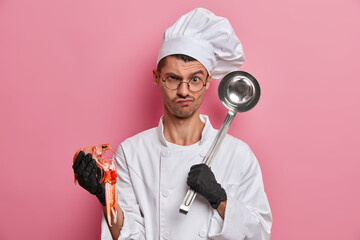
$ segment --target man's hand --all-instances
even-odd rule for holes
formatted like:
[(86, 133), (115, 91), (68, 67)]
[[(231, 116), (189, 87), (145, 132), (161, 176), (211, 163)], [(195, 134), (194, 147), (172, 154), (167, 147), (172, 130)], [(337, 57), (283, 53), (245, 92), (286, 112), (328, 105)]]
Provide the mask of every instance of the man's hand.
[(221, 202), (227, 200), (227, 196), (225, 190), (221, 186), (216, 180), (214, 174), (208, 166), (204, 164), (199, 164), (191, 167), (187, 180), (187, 184), (198, 193), (200, 194), (209, 201), (211, 206), (216, 210)]
[(104, 206), (106, 205), (105, 200), (105, 191), (104, 182), (100, 183), (101, 173), (101, 169), (97, 166), (95, 161), (90, 153), (86, 154), (82, 151), (80, 151), (74, 162), (72, 167), (73, 167), (75, 175), (79, 183), (79, 185), (98, 198), (102, 205)]

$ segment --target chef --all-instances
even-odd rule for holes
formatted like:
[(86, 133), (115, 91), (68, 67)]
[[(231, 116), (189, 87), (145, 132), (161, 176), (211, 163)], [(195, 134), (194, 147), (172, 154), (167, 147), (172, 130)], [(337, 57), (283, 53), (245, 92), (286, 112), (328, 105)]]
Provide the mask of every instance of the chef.
[[(198, 8), (182, 16), (170, 27), (165, 31), (157, 62), (157, 68), (153, 70), (153, 82), (161, 91), (164, 113), (159, 122), (158, 126), (140, 133), (122, 142), (117, 149), (127, 164), (117, 158), (118, 174), (119, 209), (116, 223), (110, 227), (104, 216), (102, 220), (101, 239), (179, 239), (183, 240), (196, 239), (205, 239), (262, 240), (269, 239), (272, 220), (271, 212), (263, 184), (261, 171), (257, 159), (247, 144), (229, 135), (226, 136), (213, 162), (211, 169), (202, 163), (205, 156), (217, 133), (210, 123), (209, 117), (201, 114), (199, 110), (205, 94), (211, 84), (211, 79), (219, 79), (229, 72), (238, 70), (244, 61), (242, 46), (228, 20), (202, 8)], [(79, 154), (73, 167), (80, 184), (91, 193), (97, 196), (101, 203), (105, 206), (103, 186), (96, 177), (97, 167), (90, 155)], [(179, 213), (179, 208), (189, 187), (199, 193), (187, 215)]]

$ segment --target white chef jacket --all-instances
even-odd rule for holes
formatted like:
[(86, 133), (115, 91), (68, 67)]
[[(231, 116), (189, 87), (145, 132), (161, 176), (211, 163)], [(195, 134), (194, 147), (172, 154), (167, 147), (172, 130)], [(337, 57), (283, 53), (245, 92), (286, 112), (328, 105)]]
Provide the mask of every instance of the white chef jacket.
[[(214, 139), (218, 130), (213, 129), (208, 117), (204, 115), (200, 115), (201, 120), (205, 123), (200, 143), (188, 146), (181, 146), (167, 143), (163, 134), (163, 124), (161, 118), (158, 126), (138, 134), (126, 140), (118, 146), (118, 151), (129, 165), (117, 159), (118, 171), (117, 169), (118, 179), (117, 186), (119, 194), (119, 205), (124, 213), (124, 222), (119, 239), (139, 239), (182, 240), (205, 239), (263, 240), (270, 239), (270, 231), (272, 223), (272, 217), (266, 194), (264, 190), (261, 171), (257, 160), (247, 144), (229, 135), (226, 136), (212, 164), (212, 170), (217, 180), (225, 190), (227, 194), (227, 202), (224, 221), (220, 216), (217, 211), (211, 207), (208, 201), (198, 194), (187, 215), (179, 213), (179, 208), (189, 188), (186, 183), (189, 170), (192, 165), (201, 163)], [(105, 218), (103, 216), (101, 228), (101, 239), (111, 239), (111, 235), (107, 226)]]

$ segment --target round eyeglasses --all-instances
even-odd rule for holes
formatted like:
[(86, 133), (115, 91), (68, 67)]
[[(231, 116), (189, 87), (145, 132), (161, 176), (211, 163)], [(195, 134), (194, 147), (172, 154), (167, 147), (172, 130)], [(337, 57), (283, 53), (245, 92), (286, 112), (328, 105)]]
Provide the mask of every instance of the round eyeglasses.
[(187, 83), (188, 87), (188, 89), (192, 92), (198, 92), (202, 90), (206, 85), (202, 79), (198, 77), (195, 76), (190, 79), (191, 80), (185, 81), (181, 81), (179, 78), (179, 77), (171, 75), (167, 76), (165, 79), (161, 77), (161, 73), (159, 71), (159, 74), (166, 87), (171, 90), (175, 90), (179, 88), (182, 83)]

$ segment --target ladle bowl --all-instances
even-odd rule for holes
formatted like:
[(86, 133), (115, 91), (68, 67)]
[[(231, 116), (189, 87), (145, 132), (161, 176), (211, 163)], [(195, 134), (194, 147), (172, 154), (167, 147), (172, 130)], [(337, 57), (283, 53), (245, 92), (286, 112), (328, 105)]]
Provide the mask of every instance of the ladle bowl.
[(234, 112), (244, 112), (248, 111), (254, 107), (257, 103), (260, 97), (260, 88), (259, 84), (255, 78), (250, 74), (246, 72), (242, 71), (236, 71), (228, 74), (222, 79), (219, 85), (218, 90), (218, 95), (221, 101), (225, 107)]
[[(260, 87), (256, 79), (249, 73), (242, 71), (237, 71), (227, 74), (221, 81), (218, 88), (218, 95), (221, 101), (229, 111), (224, 121), (204, 159), (202, 162), (210, 167), (212, 162), (237, 112), (246, 112), (253, 108), (259, 100), (260, 96)], [(187, 214), (190, 208), (190, 207), (196, 196), (196, 191), (189, 189), (180, 207), (180, 213)]]

